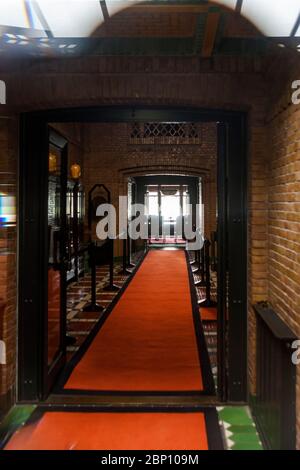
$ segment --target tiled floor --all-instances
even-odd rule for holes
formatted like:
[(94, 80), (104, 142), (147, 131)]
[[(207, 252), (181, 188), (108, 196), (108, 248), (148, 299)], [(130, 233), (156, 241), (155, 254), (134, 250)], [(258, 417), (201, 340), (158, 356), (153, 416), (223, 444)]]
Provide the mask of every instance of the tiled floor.
[(6, 442), (9, 436), (10, 436), (19, 428), (24, 425), (35, 409), (37, 407), (33, 405), (16, 406), (16, 404), (10, 411), (0, 422), (0, 450)]
[[(217, 322), (213, 321), (203, 321), (203, 327), (204, 331), (209, 355), (213, 374), (216, 384), (217, 380)], [(211, 270), (211, 300), (217, 302), (217, 273)], [(198, 302), (206, 299), (206, 287), (196, 287)], [(194, 273), (194, 281), (198, 282), (202, 279), (198, 273)], [(194, 255), (192, 251), (189, 254), (191, 262), (194, 258)], [(194, 266), (192, 270), (195, 270)]]
[[(263, 448), (258, 435), (248, 407), (226, 407), (218, 408), (219, 418), (227, 450), (263, 450)], [(15, 406), (0, 424), (0, 447), (5, 442), (8, 435), (15, 431), (21, 426), (23, 426), (31, 415), (35, 408), (35, 406), (28, 405), (26, 406)]]
[(203, 321), (203, 326), (206, 342), (210, 360), (212, 371), (214, 378), (216, 384), (217, 382), (217, 322), (215, 321)]

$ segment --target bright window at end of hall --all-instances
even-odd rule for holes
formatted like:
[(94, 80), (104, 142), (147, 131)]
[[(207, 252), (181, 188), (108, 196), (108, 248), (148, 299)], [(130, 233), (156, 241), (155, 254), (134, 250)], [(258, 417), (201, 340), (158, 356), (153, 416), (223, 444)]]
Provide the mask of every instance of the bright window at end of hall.
[(184, 190), (183, 193), (182, 200), (183, 206), (182, 210), (183, 214), (181, 215), (186, 216), (190, 214), (190, 209), (189, 205), (190, 203), (190, 199), (189, 194), (187, 190)]
[(152, 216), (158, 216), (159, 214), (158, 192), (159, 191), (148, 191), (145, 196), (145, 201), (146, 211), (147, 215)]
[(162, 195), (161, 204), (161, 212), (164, 219), (173, 220), (174, 220), (181, 215), (180, 204), (180, 199), (179, 192), (178, 192), (174, 195)]

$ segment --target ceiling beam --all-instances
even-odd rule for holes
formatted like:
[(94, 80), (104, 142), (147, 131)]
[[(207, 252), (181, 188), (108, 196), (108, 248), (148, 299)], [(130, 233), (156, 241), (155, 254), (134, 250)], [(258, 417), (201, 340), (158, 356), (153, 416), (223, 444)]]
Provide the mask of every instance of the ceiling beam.
[(300, 26), (300, 12), (293, 28), (290, 36), (293, 37), (296, 35), (298, 30)]
[(201, 54), (203, 58), (208, 58), (212, 56), (218, 27), (220, 18), (220, 12), (210, 12), (207, 16), (204, 36)]
[(107, 21), (109, 19), (109, 15), (108, 10), (106, 3), (106, 0), (100, 0), (100, 5), (102, 12), (104, 20), (105, 21)]
[(236, 8), (236, 12), (239, 13), (241, 13), (242, 8), (243, 4), (243, 0), (237, 0)]
[(53, 38), (53, 34), (52, 33), (49, 25), (39, 5), (36, 0), (32, 0), (31, 3), (32, 7), (34, 10), (44, 30), (46, 34), (49, 38)]

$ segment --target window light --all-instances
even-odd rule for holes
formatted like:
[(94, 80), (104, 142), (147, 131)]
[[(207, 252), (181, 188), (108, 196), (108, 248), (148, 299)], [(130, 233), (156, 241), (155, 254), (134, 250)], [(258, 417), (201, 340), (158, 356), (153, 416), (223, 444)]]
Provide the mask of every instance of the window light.
[(267, 36), (276, 37), (288, 37), (290, 36), (300, 12), (300, 4), (299, 0), (243, 0), (241, 13), (247, 18)]

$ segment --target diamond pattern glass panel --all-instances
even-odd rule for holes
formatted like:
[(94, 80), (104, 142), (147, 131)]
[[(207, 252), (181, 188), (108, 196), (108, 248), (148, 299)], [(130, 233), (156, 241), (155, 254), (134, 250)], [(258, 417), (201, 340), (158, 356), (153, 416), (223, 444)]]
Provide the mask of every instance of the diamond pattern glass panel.
[(150, 122), (146, 123), (133, 123), (129, 125), (129, 136), (131, 144), (177, 144), (182, 145), (186, 144), (193, 145), (199, 145), (201, 142), (201, 124), (197, 123), (160, 122)]

